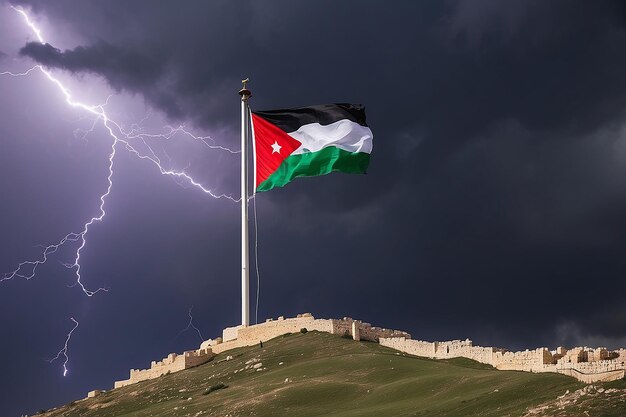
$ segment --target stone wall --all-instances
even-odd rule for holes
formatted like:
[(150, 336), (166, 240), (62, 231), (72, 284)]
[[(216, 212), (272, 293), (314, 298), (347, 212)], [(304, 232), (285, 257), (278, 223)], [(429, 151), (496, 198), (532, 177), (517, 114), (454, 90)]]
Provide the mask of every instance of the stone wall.
[(468, 349), (468, 354), (467, 358), (474, 360), (481, 363), (488, 364), (493, 364), (493, 355), (501, 351), (497, 348), (489, 347), (473, 346)]
[(199, 349), (197, 350), (184, 352), (181, 356), (175, 353), (171, 353), (165, 358), (160, 361), (152, 361), (150, 369), (131, 369), (129, 379), (115, 382), (113, 388), (117, 388), (143, 381), (156, 378), (163, 375), (200, 365), (209, 361), (215, 354), (209, 349)]
[(316, 319), (309, 313), (300, 314), (295, 318), (288, 318), (280, 317), (275, 320), (270, 318), (263, 323), (246, 327), (240, 326), (232, 327), (224, 329), (221, 341), (219, 339), (206, 341), (201, 344), (201, 348), (209, 348), (216, 354), (232, 349), (242, 347), (255, 345), (285, 334), (298, 332), (305, 327), (308, 330), (315, 330), (329, 333), (333, 333), (333, 325), (332, 320), (320, 319)]
[(586, 383), (615, 380), (624, 378), (626, 367), (626, 350), (609, 351), (605, 348), (599, 348), (593, 349), (578, 347), (568, 350), (561, 346), (551, 353), (546, 347), (516, 352), (510, 352), (500, 348), (473, 346), (471, 340), (461, 341), (457, 340), (445, 342), (429, 342), (399, 338), (380, 338), (379, 344), (413, 355), (435, 359), (446, 359), (458, 357), (464, 357), (488, 364), (499, 370), (514, 370), (532, 372), (553, 372), (568, 375)]
[(624, 363), (623, 360), (603, 360), (591, 362), (571, 363), (563, 364), (557, 367), (556, 371), (563, 374), (571, 376), (585, 383), (604, 382), (612, 381), (624, 378), (626, 376)]
[(88, 391), (87, 398), (94, 398), (98, 396), (102, 393), (102, 390), (93, 390), (89, 392)]
[(243, 341), (249, 341), (253, 343), (259, 343), (259, 341), (266, 341), (284, 334), (300, 332), (304, 327), (308, 330), (315, 330), (323, 332), (332, 333), (333, 327), (332, 320), (320, 319), (316, 319), (310, 314), (306, 313), (293, 318), (284, 319), (282, 316), (276, 320), (270, 319), (263, 323), (239, 329), (237, 339)]
[(243, 328), (243, 326), (237, 326), (233, 327), (225, 328), (223, 331), (222, 342), (226, 342), (237, 339), (238, 332), (240, 328)]
[(605, 348), (592, 349), (579, 347), (568, 350), (562, 346), (553, 351), (543, 348), (514, 352), (510, 352), (500, 348), (475, 346), (470, 339), (439, 342), (430, 342), (411, 339), (411, 335), (406, 332), (382, 328), (347, 317), (340, 319), (316, 319), (308, 312), (292, 318), (269, 319), (260, 324), (248, 326), (235, 326), (224, 329), (221, 337), (203, 342), (198, 350), (186, 352), (182, 355), (172, 354), (157, 363), (153, 361), (149, 369), (139, 370), (130, 370), (130, 379), (115, 382), (115, 388), (158, 377), (171, 372), (175, 372), (208, 362), (214, 355), (236, 348), (255, 345), (288, 333), (295, 333), (304, 329), (349, 336), (356, 340), (363, 340), (377, 342), (384, 346), (413, 355), (435, 359), (446, 359), (462, 357), (491, 365), (498, 370), (514, 370), (534, 372), (556, 372), (568, 375), (588, 383), (615, 380), (624, 377), (626, 350), (609, 351)]
[(416, 356), (432, 358), (432, 359), (436, 358), (436, 342), (428, 342), (416, 340), (412, 340), (402, 337), (396, 338), (380, 338), (379, 343), (384, 346)]
[(581, 347), (577, 347), (566, 351), (563, 355), (557, 362), (558, 364), (573, 363), (577, 363), (587, 361), (588, 357), (587, 352)]
[(255, 345), (285, 334), (298, 332), (302, 329), (312, 330), (341, 335), (348, 335), (355, 338), (355, 333), (353, 329), (353, 325), (358, 327), (356, 339), (377, 342), (381, 337), (388, 338), (402, 337), (411, 338), (409, 333), (371, 326), (371, 324), (345, 317), (341, 319), (316, 319), (309, 313), (303, 313), (294, 318), (285, 318), (281, 316), (277, 319), (269, 319), (262, 323), (246, 327), (238, 326), (224, 329), (221, 341), (211, 339), (202, 343), (200, 348), (211, 348), (215, 354), (235, 348)]
[(406, 332), (377, 327), (373, 327), (370, 323), (363, 323), (359, 321), (358, 324), (359, 329), (360, 339), (369, 341), (378, 342), (380, 338), (394, 338), (403, 337), (407, 339), (411, 338), (410, 334)]
[(600, 347), (601, 348), (592, 349), (588, 349), (587, 352), (587, 361), (589, 362), (593, 362), (605, 360), (610, 359), (609, 356), (609, 352), (606, 348)]
[(512, 352), (504, 351), (494, 352), (491, 365), (500, 370), (518, 370), (532, 372), (543, 372), (546, 365), (552, 364), (552, 353), (546, 348), (539, 348), (532, 350), (528, 350), (517, 352)]
[(443, 342), (429, 342), (417, 340), (412, 340), (401, 337), (393, 338), (380, 338), (379, 344), (417, 356), (427, 357), (433, 359), (448, 359), (460, 357), (468, 358), (486, 364), (492, 364), (494, 352), (499, 352), (499, 349), (488, 347), (473, 346), (472, 341), (467, 339), (463, 341), (458, 340)]
[(377, 341), (381, 338), (391, 339), (397, 337), (411, 338), (408, 333), (399, 331), (375, 327), (347, 317), (340, 319), (316, 319), (309, 313), (303, 313), (294, 318), (287, 318), (269, 319), (260, 324), (248, 326), (236, 326), (223, 329), (222, 338), (210, 339), (202, 343), (199, 350), (186, 352), (182, 355), (172, 354), (160, 361), (153, 361), (149, 369), (131, 369), (129, 379), (115, 382), (115, 388), (158, 377), (170, 373), (175, 372), (205, 363), (215, 355), (236, 348), (256, 345), (285, 334), (299, 332), (303, 329), (342, 335), (346, 334), (357, 340)]

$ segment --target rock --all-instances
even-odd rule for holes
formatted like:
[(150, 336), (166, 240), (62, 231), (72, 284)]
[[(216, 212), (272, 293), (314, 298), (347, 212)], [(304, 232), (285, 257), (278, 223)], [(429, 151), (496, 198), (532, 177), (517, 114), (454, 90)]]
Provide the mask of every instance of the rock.
[(253, 367), (254, 369), (258, 369), (262, 367), (262, 363), (260, 362), (253, 365)]

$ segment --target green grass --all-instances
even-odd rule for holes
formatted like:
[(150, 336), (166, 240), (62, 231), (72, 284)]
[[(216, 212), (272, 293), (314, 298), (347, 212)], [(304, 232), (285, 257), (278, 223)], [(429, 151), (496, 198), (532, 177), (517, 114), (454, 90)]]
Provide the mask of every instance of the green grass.
[[(77, 402), (73, 405), (60, 408), (45, 415), (50, 416), (112, 417), (133, 416), (174, 416), (332, 416), (338, 417), (369, 416), (520, 416), (527, 408), (555, 398), (568, 390), (573, 391), (584, 386), (571, 378), (556, 374), (537, 374), (497, 370), (467, 359), (435, 361), (402, 354), (374, 343), (353, 341), (334, 335), (312, 331), (277, 338), (265, 343), (263, 348), (257, 346), (232, 350), (219, 355), (211, 362), (195, 368), (107, 392), (98, 397)], [(239, 371), (253, 357), (262, 362), (262, 372), (251, 369)], [(206, 391), (221, 384), (226, 386), (205, 396)], [(228, 355), (234, 356), (232, 360), (222, 361)]]

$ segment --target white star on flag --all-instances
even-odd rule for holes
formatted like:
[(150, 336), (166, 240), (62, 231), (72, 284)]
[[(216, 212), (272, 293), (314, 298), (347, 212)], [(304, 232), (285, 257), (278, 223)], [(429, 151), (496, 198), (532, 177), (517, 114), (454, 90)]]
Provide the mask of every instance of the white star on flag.
[(280, 149), (282, 148), (277, 142), (276, 140), (271, 146), (272, 148), (272, 154), (276, 153), (280, 153)]

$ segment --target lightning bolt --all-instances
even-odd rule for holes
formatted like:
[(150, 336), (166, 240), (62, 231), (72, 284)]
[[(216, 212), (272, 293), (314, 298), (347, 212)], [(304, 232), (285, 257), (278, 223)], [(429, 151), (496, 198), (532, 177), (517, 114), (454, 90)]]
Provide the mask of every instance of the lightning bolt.
[[(140, 159), (151, 162), (159, 171), (163, 175), (171, 177), (180, 185), (192, 186), (199, 189), (206, 194), (215, 199), (225, 199), (235, 202), (240, 202), (241, 198), (235, 198), (230, 195), (215, 193), (195, 179), (184, 170), (179, 171), (166, 168), (160, 159), (146, 140), (151, 139), (171, 140), (177, 134), (185, 135), (201, 142), (210, 149), (215, 149), (235, 154), (240, 152), (218, 145), (212, 144), (213, 139), (207, 136), (195, 136), (182, 125), (175, 128), (166, 125), (164, 133), (145, 133), (141, 127), (141, 123), (132, 125), (130, 130), (125, 130), (122, 125), (109, 117), (105, 110), (106, 103), (98, 105), (90, 105), (74, 100), (69, 89), (49, 71), (40, 65), (36, 65), (26, 71), (19, 73), (7, 72), (0, 72), (0, 75), (19, 77), (28, 76), (37, 71), (42, 74), (60, 90), (69, 106), (82, 109), (95, 117), (92, 127), (82, 135), (83, 140), (95, 127), (97, 122), (101, 121), (112, 139), (108, 162), (107, 186), (105, 192), (101, 194), (98, 213), (85, 223), (81, 231), (68, 233), (57, 242), (46, 246), (40, 245), (43, 249), (38, 259), (24, 261), (18, 264), (16, 269), (4, 275), (0, 282), (21, 278), (28, 280), (35, 278), (38, 266), (47, 262), (49, 256), (53, 254), (62, 246), (69, 242), (79, 242), (73, 262), (63, 264), (66, 268), (74, 270), (76, 281), (71, 286), (79, 286), (85, 295), (90, 297), (101, 291), (107, 292), (107, 288), (88, 289), (82, 282), (81, 269), (81, 254), (87, 243), (86, 239), (91, 227), (96, 223), (101, 223), (106, 215), (105, 207), (106, 199), (110, 195), (113, 185), (114, 163), (115, 157), (119, 148), (124, 149)], [(25, 10), (11, 6), (11, 8), (21, 15), (40, 43), (45, 44), (41, 31), (31, 19)], [(135, 140), (139, 140), (148, 149), (148, 153), (142, 153), (132, 144)]]
[(43, 44), (44, 43), (44, 39), (43, 38), (40, 30), (32, 21), (29, 16), (23, 9), (14, 7), (13, 5), (10, 5), (10, 7), (21, 15), (25, 21), (26, 25), (31, 29), (39, 41), (39, 42)]
[[(23, 261), (12, 271), (4, 274), (0, 282), (21, 278), (29, 280), (35, 277), (39, 266), (45, 263), (60, 248), (69, 242), (79, 242), (73, 262), (63, 264), (66, 268), (74, 270), (76, 281), (71, 286), (79, 286), (85, 295), (90, 297), (101, 291), (108, 291), (107, 288), (88, 289), (82, 282), (81, 267), (81, 255), (87, 243), (87, 236), (93, 224), (102, 222), (106, 215), (105, 204), (112, 190), (115, 160), (118, 150), (124, 149), (142, 160), (151, 162), (161, 174), (170, 177), (179, 185), (195, 187), (212, 198), (229, 200), (233, 202), (240, 202), (242, 198), (235, 198), (230, 195), (216, 193), (196, 180), (184, 170), (167, 169), (148, 141), (156, 140), (171, 141), (178, 135), (183, 135), (198, 141), (208, 148), (235, 154), (241, 152), (213, 143), (215, 142), (210, 136), (196, 136), (182, 125), (177, 127), (165, 126), (160, 134), (145, 132), (141, 125), (150, 116), (147, 116), (137, 124), (132, 124), (129, 130), (124, 129), (122, 124), (113, 120), (105, 110), (110, 96), (104, 104), (92, 105), (74, 100), (69, 89), (49, 71), (40, 65), (36, 65), (25, 71), (18, 73), (6, 71), (0, 72), (1, 76), (23, 77), (30, 76), (35, 73), (41, 73), (61, 92), (69, 106), (81, 109), (89, 114), (93, 122), (89, 130), (75, 130), (75, 136), (85, 140), (88, 134), (93, 132), (98, 122), (102, 123), (112, 140), (108, 160), (107, 187), (101, 195), (97, 214), (87, 221), (79, 232), (70, 232), (55, 243), (48, 245), (39, 245), (42, 249), (39, 259)], [(63, 375), (66, 376), (68, 372), (67, 364), (69, 360), (68, 348), (73, 332), (79, 327), (79, 322), (72, 317), (73, 327), (67, 335), (63, 348), (49, 362), (63, 358)], [(11, 6), (12, 9), (21, 15), (25, 23), (34, 34), (40, 43), (45, 43), (42, 33), (25, 10)], [(193, 328), (201, 339), (204, 340), (200, 331), (193, 323), (192, 305), (188, 312), (190, 320), (185, 331)], [(148, 152), (143, 153), (133, 144), (136, 142), (141, 143)], [(163, 151), (168, 159), (167, 152)]]
[(58, 359), (62, 356), (64, 357), (63, 368), (63, 376), (66, 376), (68, 372), (67, 364), (69, 360), (68, 351), (68, 346), (71, 339), (72, 333), (79, 327), (79, 322), (72, 317), (69, 319), (74, 322), (74, 326), (67, 335), (65, 340), (64, 347), (58, 352), (56, 356), (48, 361), (51, 363)]
[(193, 316), (192, 312), (193, 308), (193, 304), (189, 309), (188, 311), (189, 321), (187, 327), (179, 332), (177, 336), (181, 334), (190, 329), (194, 329), (198, 335), (202, 343), (205, 340), (202, 335), (200, 330), (193, 324)]

